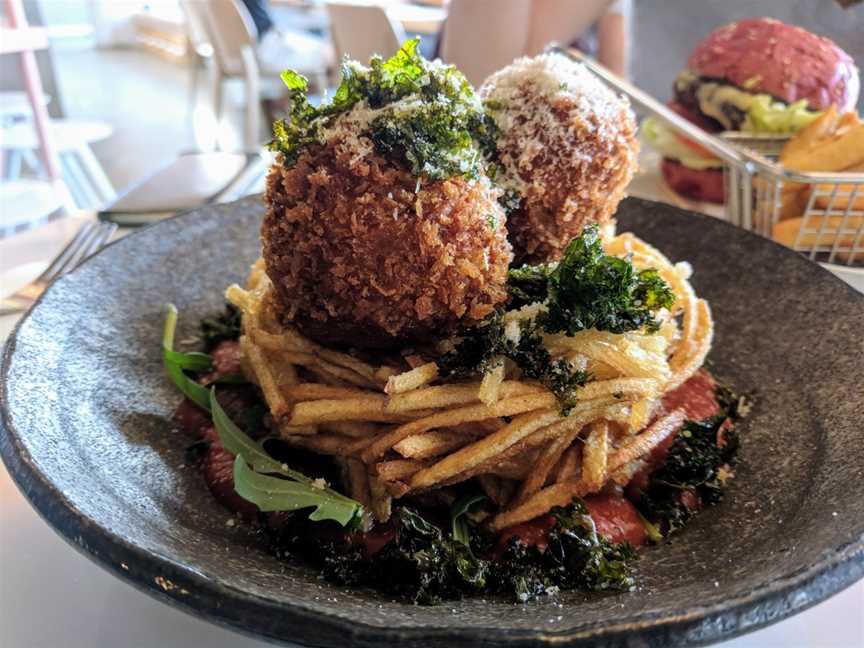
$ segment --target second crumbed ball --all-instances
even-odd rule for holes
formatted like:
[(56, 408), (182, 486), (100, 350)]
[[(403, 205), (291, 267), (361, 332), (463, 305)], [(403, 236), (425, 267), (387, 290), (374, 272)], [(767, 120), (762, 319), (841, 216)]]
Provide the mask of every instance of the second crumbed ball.
[(507, 226), (516, 264), (545, 262), (557, 259), (570, 240), (580, 234), (586, 224), (606, 222), (615, 211), (637, 166), (636, 122), (627, 102), (616, 95), (581, 65), (560, 54), (546, 54), (533, 58), (522, 58), (491, 76), (478, 91), (499, 130), (497, 145), (500, 170), (496, 180), (508, 193), (508, 203), (512, 205)]

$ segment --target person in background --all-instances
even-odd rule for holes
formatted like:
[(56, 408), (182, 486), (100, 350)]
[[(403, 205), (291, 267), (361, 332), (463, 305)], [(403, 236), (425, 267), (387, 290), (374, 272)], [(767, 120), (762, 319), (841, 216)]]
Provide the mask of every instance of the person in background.
[(275, 19), (268, 0), (242, 0), (242, 4), (246, 7), (256, 28), (258, 37), (257, 58), (263, 67), (273, 69), (289, 67), (305, 70), (319, 66), (326, 70), (334, 64), (334, 55), (330, 43), (320, 36), (306, 29), (292, 28), (286, 29), (278, 25)]
[(275, 26), (271, 14), (268, 0), (241, 0), (248, 10), (257, 30), (259, 41)]
[(597, 60), (618, 75), (625, 78), (629, 77), (630, 46), (631, 40), (630, 36), (632, 27), (632, 0), (616, 0), (607, 10), (597, 23), (597, 39), (598, 43)]
[(594, 57), (602, 64), (618, 75), (627, 78), (629, 69), (629, 48), (632, 7), (632, 0), (616, 0), (612, 2), (591, 2), (575, 3), (558, 0), (534, 0), (525, 55), (537, 55), (551, 42), (571, 45)]
[(539, 55), (551, 42), (576, 46), (599, 60), (617, 74), (627, 76), (632, 0), (532, 0), (450, 0), (448, 18), (441, 37), (440, 56), (445, 62), (455, 64), (474, 85), (479, 85), (491, 74), (519, 57)]

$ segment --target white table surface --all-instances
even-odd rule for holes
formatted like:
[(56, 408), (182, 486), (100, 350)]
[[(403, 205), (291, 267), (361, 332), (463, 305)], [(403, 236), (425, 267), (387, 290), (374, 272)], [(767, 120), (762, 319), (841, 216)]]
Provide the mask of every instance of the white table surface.
[[(0, 648), (104, 648), (125, 647), (184, 648), (202, 646), (207, 648), (256, 647), (268, 645), (210, 624), (160, 603), (112, 576), (70, 547), (35, 513), (12, 482), (4, 467), (0, 467)], [(718, 645), (727, 648), (864, 648), (864, 580), (815, 607), (770, 627)], [(81, 223), (80, 217), (53, 223), (0, 242), (0, 293), (14, 288), (12, 281), (26, 281), (27, 273), (33, 274), (62, 247)], [(0, 340), (5, 340), (14, 325), (15, 317), (0, 318)]]

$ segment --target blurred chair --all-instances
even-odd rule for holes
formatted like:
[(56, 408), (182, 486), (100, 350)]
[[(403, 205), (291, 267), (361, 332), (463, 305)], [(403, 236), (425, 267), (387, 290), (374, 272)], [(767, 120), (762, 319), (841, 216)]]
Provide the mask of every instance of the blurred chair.
[[(190, 37), (196, 50), (204, 54), (207, 50), (203, 46), (205, 37), (212, 48), (212, 89), (211, 96), (217, 124), (221, 121), (224, 105), (222, 90), (224, 81), (231, 79), (242, 79), (245, 85), (244, 150), (252, 151), (260, 145), (261, 79), (278, 79), (282, 70), (290, 68), (310, 77), (321, 89), (326, 87), (327, 56), (321, 45), (321, 41), (298, 33), (294, 41), (298, 43), (296, 55), (286, 57), (276, 61), (260, 60), (257, 50), (258, 34), (247, 8), (235, 0), (180, 0), (184, 10), (189, 19)], [(200, 64), (200, 58), (192, 64)]]
[[(63, 178), (78, 208), (98, 208), (116, 197), (116, 193), (104, 170), (90, 147), (92, 143), (106, 139), (112, 135), (113, 129), (108, 123), (74, 120), (57, 119), (49, 120), (48, 129), (55, 146)], [(0, 130), (0, 143), (5, 159), (4, 179), (12, 181), (20, 178), (23, 164), (27, 164), (34, 172), (38, 172), (40, 166), (35, 152), (39, 147), (39, 141), (31, 120), (17, 120)]]
[(213, 49), (204, 24), (202, 13), (189, 6), (192, 2), (182, 1), (181, 5), (186, 21), (186, 27), (188, 43), (187, 54), (190, 70), (189, 85), (188, 116), (194, 129), (194, 118), (197, 101), (201, 70), (204, 69), (213, 56)]
[(406, 37), (403, 27), (392, 21), (383, 6), (348, 2), (328, 1), (326, 5), (330, 19), (330, 29), (335, 49), (340, 60), (346, 55), (360, 61), (368, 61), (373, 54), (389, 55), (398, 50)]

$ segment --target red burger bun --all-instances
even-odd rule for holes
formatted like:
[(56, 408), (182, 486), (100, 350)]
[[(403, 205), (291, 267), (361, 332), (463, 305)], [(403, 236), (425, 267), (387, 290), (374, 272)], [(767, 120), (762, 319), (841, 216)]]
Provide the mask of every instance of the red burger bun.
[(722, 80), (753, 93), (766, 93), (788, 104), (805, 98), (811, 110), (823, 110), (834, 103), (840, 113), (855, 109), (860, 89), (859, 73), (852, 58), (832, 41), (801, 28), (783, 23), (775, 19), (762, 17), (742, 20), (716, 29), (696, 46), (688, 61), (688, 68), (698, 76)]
[(661, 163), (661, 172), (664, 179), (673, 191), (682, 196), (700, 201), (721, 204), (725, 203), (723, 173), (722, 169), (715, 169), (711, 168), (702, 170), (689, 168), (677, 161), (664, 157)]

